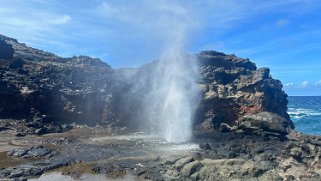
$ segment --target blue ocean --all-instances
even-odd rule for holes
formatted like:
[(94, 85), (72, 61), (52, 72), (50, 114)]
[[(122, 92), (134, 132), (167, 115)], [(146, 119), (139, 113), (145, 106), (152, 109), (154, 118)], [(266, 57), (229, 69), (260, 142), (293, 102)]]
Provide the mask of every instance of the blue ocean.
[(304, 133), (309, 134), (317, 135), (321, 135), (321, 96), (289, 96), (288, 112), (290, 116), (296, 127), (295, 129)]

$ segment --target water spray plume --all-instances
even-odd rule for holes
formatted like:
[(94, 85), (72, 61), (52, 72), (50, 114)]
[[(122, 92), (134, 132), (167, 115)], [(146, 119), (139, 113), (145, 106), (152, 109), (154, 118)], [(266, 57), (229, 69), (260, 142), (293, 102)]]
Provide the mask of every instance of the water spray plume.
[(193, 116), (198, 100), (197, 100), (199, 93), (196, 83), (198, 76), (196, 61), (194, 56), (188, 55), (183, 52), (184, 42), (184, 33), (179, 31), (175, 38), (164, 52), (162, 58), (157, 63), (157, 67), (153, 74), (152, 89), (153, 92), (152, 102), (157, 104), (153, 111), (158, 115), (158, 128), (168, 142), (186, 142), (191, 138), (192, 132), (192, 126)]
[[(139, 92), (135, 98), (142, 104), (134, 104), (138, 107), (142, 105), (142, 110), (138, 116), (142, 129), (148, 129), (149, 131), (161, 133), (167, 141), (174, 142), (185, 142), (189, 140), (192, 134), (193, 118), (196, 107), (198, 104), (199, 93), (196, 82), (199, 78), (197, 64), (194, 56), (186, 54), (186, 46), (190, 34), (199, 28), (198, 21), (196, 20), (197, 14), (187, 1), (184, 4), (166, 0), (160, 1), (141, 1), (143, 7), (148, 7), (145, 12), (138, 9), (126, 8), (126, 12), (130, 11), (136, 15), (129, 18), (121, 19), (135, 25), (143, 31), (146, 32), (156, 45), (159, 45), (160, 60), (151, 64), (148, 71), (138, 71), (140, 79), (135, 82), (132, 92)], [(130, 95), (124, 99), (125, 108), (129, 101)]]

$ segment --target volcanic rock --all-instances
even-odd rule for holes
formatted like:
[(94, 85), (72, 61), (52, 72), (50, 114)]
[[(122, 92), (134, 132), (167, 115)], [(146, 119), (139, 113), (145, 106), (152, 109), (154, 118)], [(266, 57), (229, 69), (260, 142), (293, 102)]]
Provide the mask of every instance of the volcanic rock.
[(8, 44), (2, 39), (6, 37), (3, 37), (1, 34), (0, 37), (0, 59), (12, 59), (13, 57), (14, 50), (10, 44)]
[[(7, 153), (8, 156), (15, 157), (29, 158), (32, 157), (43, 157), (45, 156), (50, 157), (57, 153), (51, 154), (53, 151), (47, 149), (42, 146), (35, 146), (37, 147), (24, 148), (20, 148), (14, 149)], [(46, 156), (49, 155), (50, 154), (50, 156)]]
[[(39, 134), (66, 131), (61, 125), (74, 123), (92, 126), (98, 125), (110, 127), (126, 127), (130, 129), (145, 129), (149, 127), (143, 122), (146, 118), (147, 113), (144, 106), (150, 100), (146, 96), (151, 86), (151, 73), (155, 70), (157, 61), (145, 65), (139, 68), (125, 69), (113, 69), (107, 64), (98, 59), (85, 56), (76, 56), (68, 58), (63, 58), (51, 53), (29, 47), (11, 38), (0, 35), (0, 119), (17, 121), (17, 124), (12, 123), (6, 128), (18, 131), (18, 124), (27, 133)], [(247, 115), (254, 115), (261, 112), (270, 112), (274, 114), (272, 118), (282, 119), (283, 123), (287, 123), (289, 128), (295, 128), (287, 113), (287, 96), (282, 89), (281, 81), (273, 79), (268, 68), (257, 69), (256, 65), (248, 59), (239, 58), (234, 55), (227, 55), (223, 53), (214, 51), (203, 51), (196, 56), (196, 60), (199, 66), (200, 77), (197, 83), (202, 95), (201, 100), (195, 113), (193, 124), (195, 129), (203, 131), (219, 130), (228, 131), (227, 123), (230, 127), (236, 126), (240, 118)], [(268, 129), (270, 131), (285, 133), (282, 126)], [(17, 120), (25, 120), (19, 124)], [(261, 126), (266, 126), (264, 122)]]
[[(113, 114), (110, 109), (111, 103), (111, 79), (113, 70), (109, 66), (98, 59), (85, 56), (81, 56), (68, 58), (62, 58), (50, 53), (32, 48), (20, 43), (16, 40), (0, 35), (0, 42), (0, 116), (1, 119), (9, 119), (14, 120), (27, 119), (27, 123), (21, 126), (30, 127), (31, 130), (39, 129), (49, 125), (53, 122), (58, 125), (75, 122), (91, 125), (95, 125), (98, 123), (105, 123), (113, 121)], [(62, 130), (50, 127), (45, 133), (58, 131)]]
[(226, 123), (221, 123), (219, 130), (224, 133), (227, 132), (229, 132), (233, 129)]
[(267, 112), (261, 112), (256, 114), (246, 115), (240, 118), (238, 122), (237, 129), (243, 130), (244, 131), (248, 133), (260, 133), (267, 136), (275, 136), (283, 139), (286, 134), (288, 129), (291, 129), (290, 122), (284, 118), (277, 115), (273, 113)]
[(234, 55), (226, 55), (222, 53), (213, 51), (204, 51), (198, 55), (201, 77), (198, 84), (201, 89), (203, 94), (203, 98), (201, 102), (197, 113), (196, 124), (198, 123), (201, 129), (218, 129), (222, 122), (233, 126), (237, 124), (236, 120), (245, 115), (260, 113), (264, 111), (274, 113), (283, 118), (288, 122), (291, 128), (295, 128), (287, 112), (287, 96), (282, 89), (281, 81), (273, 79), (268, 68), (263, 68), (257, 69), (255, 64), (246, 59), (239, 58)]

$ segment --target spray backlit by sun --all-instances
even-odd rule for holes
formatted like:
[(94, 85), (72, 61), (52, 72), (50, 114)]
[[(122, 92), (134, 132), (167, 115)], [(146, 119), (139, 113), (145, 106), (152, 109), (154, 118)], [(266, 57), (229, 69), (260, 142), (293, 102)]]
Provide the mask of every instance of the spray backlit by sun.
[(159, 129), (167, 141), (174, 142), (185, 142), (189, 140), (192, 134), (192, 127), (193, 115), (198, 102), (199, 89), (196, 86), (196, 82), (198, 78), (198, 72), (195, 57), (183, 53), (184, 42), (183, 40), (184, 34), (178, 34), (169, 47), (165, 50), (161, 59), (157, 64), (156, 70), (153, 74), (152, 90), (153, 92), (151, 101), (158, 106), (154, 107), (159, 123), (157, 124)]
[(179, 4), (172, 1), (154, 1), (148, 4), (151, 15), (139, 17), (139, 13), (135, 18), (144, 26), (153, 27), (153, 35), (155, 35), (160, 39), (161, 55), (160, 60), (154, 63), (150, 71), (140, 72), (143, 78), (134, 85), (137, 87), (138, 92), (143, 92), (143, 102), (144, 110), (142, 114), (142, 125), (154, 132), (160, 132), (168, 142), (187, 142), (191, 137), (192, 133), (193, 119), (196, 107), (198, 106), (199, 91), (197, 87), (198, 73), (197, 62), (194, 57), (185, 53), (186, 42), (188, 42), (188, 36), (198, 27), (195, 19), (196, 15), (191, 13), (192, 7), (187, 6), (188, 3), (184, 4)]

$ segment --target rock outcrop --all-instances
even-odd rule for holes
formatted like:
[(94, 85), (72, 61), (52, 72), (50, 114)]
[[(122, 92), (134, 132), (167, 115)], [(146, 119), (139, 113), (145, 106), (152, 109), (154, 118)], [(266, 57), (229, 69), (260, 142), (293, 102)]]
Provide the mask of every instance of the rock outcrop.
[(226, 123), (232, 126), (237, 124), (236, 120), (245, 115), (255, 114), (264, 111), (274, 113), (284, 118), (289, 126), (289, 127), (294, 128), (294, 126), (287, 113), (287, 95), (282, 89), (281, 81), (273, 79), (268, 68), (263, 68), (257, 69), (255, 64), (246, 59), (239, 58), (234, 55), (226, 55), (222, 53), (213, 51), (204, 51), (198, 55), (200, 70), (202, 77), (198, 84), (203, 93), (203, 99), (199, 108), (197, 118), (201, 129), (219, 129), (221, 123)]
[(41, 132), (59, 132), (60, 129), (55, 126), (73, 122), (92, 125), (106, 121), (113, 120), (113, 118), (108, 118), (113, 115), (108, 113), (110, 104), (111, 91), (110, 82), (112, 78), (113, 69), (108, 65), (99, 60), (85, 56), (81, 56), (68, 58), (62, 58), (50, 53), (31, 48), (12, 39), (4, 36), (0, 36), (0, 63), (0, 119), (20, 120), (22, 126), (32, 128), (26, 131), (34, 132), (38, 129), (42, 128)]
[(256, 135), (227, 133), (215, 133), (209, 143), (204, 144), (200, 144), (201, 151), (199, 156), (190, 155), (171, 161), (167, 161), (165, 165), (167, 172), (164, 174), (165, 180), (256, 180), (260, 181), (279, 180), (320, 180), (320, 153), (321, 140), (320, 136), (307, 136), (292, 130), (288, 136), (287, 141), (282, 141), (275, 139), (270, 139), (266, 137)]
[[(16, 129), (21, 135), (30, 134), (42, 134), (50, 132), (60, 132), (66, 130), (64, 124), (69, 124), (74, 122), (79, 124), (112, 126), (138, 128), (138, 121), (143, 120), (141, 107), (144, 103), (144, 95), (150, 86), (148, 76), (155, 67), (155, 62), (148, 64), (136, 69), (113, 69), (107, 64), (98, 59), (82, 56), (77, 56), (69, 58), (62, 58), (54, 54), (32, 48), (20, 43), (17, 40), (0, 35), (0, 109), (1, 127), (5, 129)], [(223, 129), (228, 132), (230, 127), (237, 126), (240, 119), (244, 116), (257, 114), (261, 112), (269, 112), (279, 118), (275, 121), (267, 121), (262, 116), (254, 118), (251, 124), (272, 131), (283, 132), (288, 128), (295, 128), (287, 113), (287, 96), (282, 89), (281, 82), (272, 78), (268, 68), (257, 69), (256, 65), (247, 59), (239, 58), (235, 56), (213, 51), (204, 51), (197, 55), (197, 59), (201, 76), (197, 83), (202, 92), (202, 99), (196, 112), (194, 123), (196, 129), (206, 131)], [(8, 120), (18, 120), (19, 126), (8, 122)], [(142, 81), (145, 87), (137, 87)], [(263, 121), (262, 126), (258, 126), (258, 122)], [(23, 129), (27, 133), (20, 133)]]

